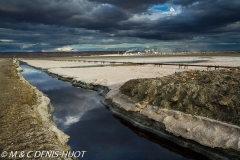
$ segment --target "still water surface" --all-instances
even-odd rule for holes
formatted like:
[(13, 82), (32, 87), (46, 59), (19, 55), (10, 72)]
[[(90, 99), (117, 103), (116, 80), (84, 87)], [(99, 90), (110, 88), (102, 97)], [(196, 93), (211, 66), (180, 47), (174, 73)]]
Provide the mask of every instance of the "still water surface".
[(52, 77), (41, 71), (22, 63), (20, 67), (24, 68), (22, 73), (26, 80), (27, 80), (50, 98), (52, 104), (55, 109), (53, 115), (53, 119), (61, 130), (70, 136), (68, 144), (71, 147), (72, 151), (87, 151), (83, 159), (98, 160), (98, 159), (111, 160), (117, 160), (130, 159), (139, 160), (158, 159), (181, 160), (188, 159), (181, 155), (171, 151), (161, 146), (161, 144), (154, 143), (140, 136), (124, 125), (111, 114), (100, 102), (103, 97), (99, 96), (97, 92), (73, 87), (70, 83), (64, 82)]

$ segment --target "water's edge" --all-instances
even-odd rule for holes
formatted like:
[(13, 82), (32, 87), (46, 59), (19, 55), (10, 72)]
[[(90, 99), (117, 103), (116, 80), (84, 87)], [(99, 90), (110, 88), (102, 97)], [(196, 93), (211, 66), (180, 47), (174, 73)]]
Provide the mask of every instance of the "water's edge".
[[(19, 66), (20, 67), (16, 68), (18, 76), (19, 76), (19, 80), (27, 84), (33, 89), (35, 93), (37, 98), (36, 103), (33, 107), (35, 112), (36, 111), (39, 114), (42, 120), (43, 124), (43, 126), (49, 129), (49, 131), (53, 132), (56, 138), (60, 145), (58, 147), (63, 149), (64, 152), (71, 151), (71, 149), (69, 145), (67, 145), (68, 140), (70, 137), (63, 132), (59, 129), (58, 129), (56, 124), (53, 120), (52, 118), (52, 114), (54, 111), (54, 109), (50, 102), (50, 99), (47, 97), (40, 91), (34, 86), (27, 81), (23, 76), (21, 72), (23, 71), (21, 67)], [(68, 159), (73, 159), (71, 158), (65, 158)]]
[(84, 88), (85, 89), (89, 89), (97, 91), (100, 95), (104, 97), (102, 101), (103, 104), (115, 115), (131, 123), (131, 124), (144, 130), (146, 130), (159, 136), (174, 142), (180, 146), (192, 149), (194, 151), (204, 154), (210, 158), (213, 159), (240, 159), (240, 154), (233, 149), (213, 148), (204, 146), (200, 144), (193, 140), (186, 139), (179, 136), (177, 136), (167, 131), (165, 124), (149, 118), (149, 117), (137, 111), (128, 110), (125, 108), (119, 106), (122, 105), (118, 103), (114, 100), (114, 96), (112, 97), (106, 97), (107, 93), (111, 90), (106, 86), (103, 86), (74, 80), (70, 77), (64, 77), (64, 76), (49, 72), (48, 70), (40, 68), (35, 67), (28, 64), (30, 66), (37, 69), (41, 70), (45, 72), (49, 75), (60, 80), (70, 82), (73, 86), (78, 87)]

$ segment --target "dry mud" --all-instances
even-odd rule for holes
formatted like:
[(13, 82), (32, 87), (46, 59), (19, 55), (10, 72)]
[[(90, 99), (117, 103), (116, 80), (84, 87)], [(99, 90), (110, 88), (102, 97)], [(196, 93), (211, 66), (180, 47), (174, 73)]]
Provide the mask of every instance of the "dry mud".
[[(53, 109), (50, 104), (50, 100), (34, 87), (29, 84), (22, 76), (20, 72), (22, 68), (18, 68), (18, 63), (13, 63), (6, 59), (0, 59), (0, 86), (1, 90), (0, 97), (0, 152), (6, 151), (9, 153), (12, 151), (25, 151), (25, 153), (32, 151), (56, 151), (65, 152), (70, 150), (69, 146), (66, 144), (68, 140), (69, 136), (66, 135), (56, 127), (55, 123), (51, 119), (51, 113)], [(18, 157), (14, 159), (23, 159)], [(34, 152), (33, 155), (29, 154), (34, 157)], [(60, 157), (55, 159), (61, 159)]]

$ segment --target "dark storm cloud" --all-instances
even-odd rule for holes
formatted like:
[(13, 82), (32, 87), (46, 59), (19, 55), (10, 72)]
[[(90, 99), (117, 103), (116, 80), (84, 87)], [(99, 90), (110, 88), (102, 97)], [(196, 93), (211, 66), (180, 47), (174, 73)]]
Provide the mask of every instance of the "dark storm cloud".
[(75, 15), (73, 16), (69, 19), (64, 22), (63, 22), (66, 26), (69, 25), (72, 27), (76, 27), (89, 29), (94, 30), (104, 30), (109, 29), (115, 27), (117, 27), (120, 21), (129, 19), (132, 15), (129, 13), (128, 13), (121, 9), (114, 6), (108, 5), (101, 5), (88, 12), (86, 10), (86, 14), (84, 15)]
[[(0, 50), (10, 47), (22, 49), (24, 48), (39, 49), (43, 48), (47, 49), (56, 48), (69, 45), (100, 44), (109, 44), (134, 43), (149, 43), (160, 41), (175, 41), (180, 40), (199, 41), (234, 42), (239, 43), (240, 21), (240, 0), (207, 0), (203, 1), (191, 0), (101, 0), (25, 0), (18, 1), (14, 0), (2, 0), (0, 3), (0, 39), (15, 40), (12, 42), (1, 42), (0, 46)], [(165, 11), (159, 10), (153, 10), (152, 7), (161, 6), (165, 6)]]
[[(222, 32), (218, 29), (221, 27), (224, 27), (228, 25), (239, 21), (240, 19), (240, 11), (239, 9), (240, 5), (240, 1), (236, 0), (232, 0), (230, 4), (229, 1), (218, 1), (212, 0), (207, 3), (207, 1), (199, 2), (199, 3), (188, 8), (183, 11), (180, 15), (176, 16), (173, 20), (173, 22), (176, 21), (179, 23), (174, 26), (182, 26), (183, 27), (179, 27), (179, 30), (175, 27), (174, 28), (175, 31), (180, 31), (184, 32), (190, 30), (188, 31), (199, 32), (208, 32), (208, 31), (212, 32), (216, 31), (217, 32)], [(176, 20), (179, 19), (178, 21)], [(172, 22), (167, 22), (170, 23)]]
[(11, 22), (29, 22), (54, 24), (59, 21), (70, 18), (72, 15), (77, 14), (81, 14), (81, 11), (77, 10), (77, 8), (71, 3), (67, 4), (67, 3), (63, 1), (49, 0), (51, 1), (43, 0), (42, 1), (36, 0), (30, 1), (26, 0), (18, 1), (11, 0), (7, 1), (1, 1), (0, 4), (0, 10), (1, 20)]
[(147, 10), (150, 6), (155, 5), (163, 4), (167, 2), (167, 0), (136, 0), (138, 1), (134, 0), (90, 0), (88, 1), (96, 2), (102, 4), (100, 3), (105, 3), (120, 7), (121, 8), (129, 10), (135, 12), (142, 12)]
[(0, 2), (0, 12), (1, 22), (0, 26), (4, 26), (4, 22), (10, 22), (9, 28), (12, 24), (20, 22), (35, 23), (64, 26), (84, 28), (90, 29), (94, 29), (98, 30), (111, 27), (114, 27), (117, 23), (119, 21), (127, 19), (132, 15), (117, 7), (109, 5), (97, 5), (89, 2), (85, 0), (80, 1), (68, 0), (58, 0), (60, 1), (54, 0), (45, 0), (39, 1), (35, 0), (31, 1), (25, 0), (15, 2), (15, 0), (4, 1)]
[[(173, 4), (185, 6), (192, 5), (194, 3), (199, 2), (199, 0), (170, 0), (169, 2)], [(208, 3), (208, 0), (207, 1)]]
[[(154, 22), (150, 22), (145, 24), (143, 20), (138, 22), (134, 21), (135, 22), (126, 22), (123, 26), (137, 26), (132, 32), (127, 32), (129, 36), (134, 36), (144, 38), (152, 38), (162, 40), (192, 39), (196, 34), (202, 34), (206, 36), (209, 34), (217, 34), (228, 31), (231, 32), (235, 31), (239, 32), (240, 26), (238, 22), (240, 21), (240, 1), (233, 1), (230, 3), (227, 1), (220, 1), (216, 4), (215, 1), (209, 1), (208, 3), (205, 1), (186, 7), (182, 7), (182, 12), (174, 16), (165, 18), (159, 19)], [(234, 28), (228, 27), (232, 25), (236, 26)], [(142, 25), (136, 25), (140, 23)]]
[[(102, 30), (104, 31), (112, 28), (116, 28), (116, 30), (124, 30), (126, 27), (128, 30), (135, 29), (140, 29), (144, 31), (141, 26), (132, 28), (132, 23), (125, 23), (124, 26), (119, 25), (121, 21), (126, 21), (133, 16), (130, 12), (126, 11), (120, 8), (132, 9), (147, 6), (147, 9), (155, 4), (162, 4), (166, 2), (166, 0), (142, 0), (138, 1), (128, 0), (129, 1), (121, 0), (90, 0), (95, 2), (104, 3), (99, 5), (85, 1), (78, 1), (70, 0), (66, 1), (60, 0), (47, 0), (21, 1), (9, 0), (0, 2), (0, 12), (1, 22), (0, 26), (7, 27), (16, 27), (15, 24), (20, 23), (35, 23), (51, 25), (65, 26), (83, 28), (95, 30)], [(156, 31), (160, 29), (166, 31), (183, 33), (188, 32), (202, 32), (215, 30), (219, 28), (238, 21), (240, 20), (240, 12), (239, 8), (240, 6), (239, 1), (231, 1), (231, 4), (227, 1), (218, 1), (212, 0), (199, 2), (194, 5), (193, 6), (194, 0), (173, 0), (169, 2), (180, 5), (192, 5), (187, 7), (182, 7), (182, 12), (178, 15), (168, 19), (160, 19), (158, 23), (149, 21), (146, 25), (150, 26), (151, 30)], [(148, 35), (147, 38), (151, 38), (151, 35)], [(25, 27), (22, 29), (26, 29), (29, 27)], [(154, 38), (163, 36), (155, 36)], [(143, 24), (147, 22), (142, 21)]]

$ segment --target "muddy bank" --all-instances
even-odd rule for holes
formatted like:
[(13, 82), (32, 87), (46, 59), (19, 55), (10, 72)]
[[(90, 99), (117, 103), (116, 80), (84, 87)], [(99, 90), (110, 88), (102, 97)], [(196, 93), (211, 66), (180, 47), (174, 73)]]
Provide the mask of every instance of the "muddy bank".
[(78, 87), (86, 89), (93, 90), (97, 91), (99, 95), (104, 96), (109, 92), (109, 88), (106, 86), (99, 85), (90, 83), (83, 82), (75, 80), (73, 79), (75, 78), (63, 76), (53, 73), (49, 71), (45, 71), (47, 74), (55, 78), (59, 78), (58, 79), (63, 81), (70, 82), (74, 87)]
[(53, 109), (50, 104), (50, 100), (34, 87), (29, 84), (22, 76), (20, 72), (18, 72), (22, 70), (19, 67), (17, 70), (18, 64), (16, 63), (12, 64), (8, 59), (0, 59), (0, 86), (1, 90), (0, 99), (0, 110), (1, 108), (0, 117), (0, 152), (7, 151), (7, 152), (14, 151), (61, 151), (61, 152), (70, 150), (66, 143), (67, 143), (69, 136), (66, 135), (56, 127), (55, 123), (51, 119), (51, 113)]
[(158, 109), (158, 108), (162, 108), (180, 111), (189, 114), (206, 117), (235, 125), (240, 126), (240, 69), (225, 69), (227, 70), (207, 71), (191, 71), (179, 72), (167, 77), (148, 79), (139, 79), (131, 80), (124, 84), (120, 89), (121, 93), (126, 95), (130, 97), (134, 100), (139, 103), (137, 107), (142, 108), (146, 107), (148, 104), (154, 106)]
[[(205, 144), (201, 144), (196, 139), (210, 141), (210, 143), (214, 142), (216, 139), (220, 139), (223, 137), (218, 137), (214, 138), (214, 136), (206, 130), (201, 130), (205, 127), (211, 127), (210, 130), (214, 130), (214, 122), (209, 122), (210, 126), (204, 126), (201, 128), (202, 123), (192, 121), (191, 116), (184, 115), (184, 113), (177, 113), (173, 111), (169, 113), (167, 110), (163, 110), (163, 112), (161, 115), (157, 114), (156, 115), (152, 109), (152, 106), (149, 106), (143, 110), (137, 110), (133, 109), (135, 103), (134, 103), (128, 98), (123, 95), (118, 95), (113, 98), (106, 98), (103, 102), (112, 113), (131, 123), (133, 125), (137, 127), (152, 133), (158, 136), (171, 141), (183, 147), (185, 147), (202, 154), (206, 156), (211, 159), (224, 160), (228, 159), (230, 160), (235, 159), (239, 159), (239, 152), (232, 148), (211, 147)], [(228, 136), (230, 144), (231, 142), (231, 134), (237, 135), (239, 132), (237, 134), (231, 132), (232, 130), (230, 126), (229, 132), (223, 136)], [(200, 129), (193, 131), (186, 131), (190, 128), (191, 129), (198, 126), (199, 124)], [(180, 134), (175, 134), (173, 131), (174, 130), (183, 132)], [(174, 120), (174, 116), (182, 118), (181, 119)], [(218, 125), (215, 129), (219, 130)], [(209, 134), (211, 134), (211, 137), (206, 136)], [(180, 120), (183, 122), (177, 123)], [(190, 126), (192, 123), (194, 127)], [(184, 125), (182, 124), (187, 123)], [(189, 137), (186, 136), (193, 136)]]
[[(239, 159), (240, 147), (240, 141), (239, 137), (240, 133), (239, 118), (239, 81), (240, 73), (238, 69), (232, 69), (228, 70), (223, 70), (208, 72), (192, 71), (188, 71), (161, 78), (147, 79), (141, 79), (131, 80), (126, 83), (120, 88), (120, 92), (116, 91), (113, 95), (106, 98), (103, 102), (109, 107), (111, 111), (125, 119), (129, 120), (135, 125), (160, 135), (168, 139), (170, 139), (182, 145), (187, 145), (194, 150), (201, 152), (213, 159)], [(182, 137), (190, 141), (187, 143), (176, 137)], [(203, 146), (214, 148), (214, 150), (204, 148)], [(195, 144), (196, 141), (198, 145)]]

